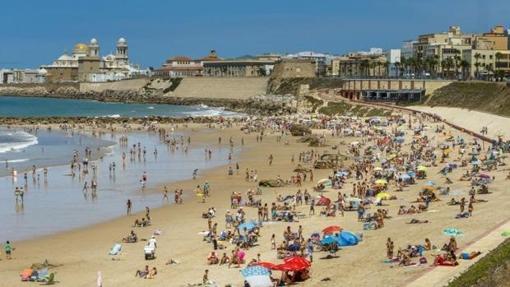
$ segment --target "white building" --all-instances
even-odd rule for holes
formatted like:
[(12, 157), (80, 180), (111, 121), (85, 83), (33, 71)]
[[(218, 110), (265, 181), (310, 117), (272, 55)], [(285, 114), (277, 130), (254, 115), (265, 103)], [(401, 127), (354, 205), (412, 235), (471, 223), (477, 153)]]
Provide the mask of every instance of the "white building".
[(46, 78), (47, 72), (45, 69), (0, 69), (0, 84), (33, 84), (42, 83), (46, 82)]
[(399, 77), (398, 72), (399, 74), (398, 68), (395, 63), (400, 63), (401, 61), (401, 50), (399, 49), (389, 49), (391, 50), (387, 50), (384, 54), (386, 58), (386, 60), (388, 64), (388, 76), (391, 77)]

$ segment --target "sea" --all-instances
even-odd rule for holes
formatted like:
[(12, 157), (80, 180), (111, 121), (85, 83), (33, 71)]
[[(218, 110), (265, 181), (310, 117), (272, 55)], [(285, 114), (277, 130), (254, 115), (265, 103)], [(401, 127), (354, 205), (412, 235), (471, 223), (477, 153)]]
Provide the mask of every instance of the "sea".
[(234, 112), (228, 111), (222, 108), (215, 108), (204, 105), (187, 106), (179, 105), (157, 104), (144, 104), (103, 102), (92, 100), (68, 99), (36, 97), (20, 97), (0, 96), (0, 117), (101, 117), (139, 117), (154, 116), (177, 117), (219, 116), (235, 116), (240, 114)]
[[(142, 211), (146, 207), (155, 208), (170, 204), (173, 199), (173, 190), (169, 190), (170, 201), (163, 200), (163, 192), (147, 192), (164, 184), (192, 178), (193, 172), (197, 168), (199, 177), (208, 169), (233, 164), (228, 158), (231, 153), (233, 162), (241, 151), (236, 148), (232, 150), (226, 145), (195, 143), (192, 136), (190, 148), (185, 152), (183, 146), (178, 145), (176, 150), (169, 148), (156, 133), (142, 132), (134, 132), (127, 134), (106, 134), (99, 136), (93, 136), (85, 133), (55, 130), (0, 127), (0, 242), (7, 240), (13, 241), (31, 239), (106, 221), (125, 215), (125, 203), (129, 198), (133, 203), (133, 212)], [(0, 116), (19, 117), (58, 116), (81, 116), (98, 117), (114, 115), (140, 117), (151, 115), (171, 116), (236, 115), (227, 111), (200, 106), (196, 107), (163, 105), (127, 104), (114, 104), (83, 100), (0, 97)], [(93, 152), (93, 163), (96, 167), (95, 176), (91, 169), (87, 175), (71, 174), (70, 164), (73, 154), (77, 152), (84, 154), (85, 148)], [(129, 150), (133, 144), (138, 144), (147, 151), (145, 157), (136, 157), (131, 160)], [(90, 191), (84, 192), (85, 181), (89, 184), (94, 177), (99, 187), (94, 195)], [(23, 201), (14, 194), (16, 186), (24, 189)], [(128, 146), (118, 144), (120, 136), (128, 136)], [(176, 133), (171, 136), (177, 139), (187, 138), (187, 134)], [(149, 176), (145, 187), (141, 183), (142, 174)], [(212, 159), (207, 159), (205, 150), (212, 150)], [(122, 159), (122, 153), (127, 154), (126, 160)], [(49, 171), (44, 176), (44, 167)], [(12, 176), (14, 169), (17, 176)], [(35, 166), (35, 173), (31, 172)]]

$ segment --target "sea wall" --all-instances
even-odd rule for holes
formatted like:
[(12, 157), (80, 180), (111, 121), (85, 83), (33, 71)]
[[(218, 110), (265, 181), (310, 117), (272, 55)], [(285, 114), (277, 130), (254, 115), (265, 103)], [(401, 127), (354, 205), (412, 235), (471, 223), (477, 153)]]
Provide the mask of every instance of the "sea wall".
[(145, 86), (150, 83), (150, 78), (141, 78), (139, 79), (134, 79), (118, 81), (113, 82), (97, 83), (80, 83), (79, 88), (80, 92), (84, 93), (93, 92), (102, 92), (107, 90), (116, 91), (142, 91)]

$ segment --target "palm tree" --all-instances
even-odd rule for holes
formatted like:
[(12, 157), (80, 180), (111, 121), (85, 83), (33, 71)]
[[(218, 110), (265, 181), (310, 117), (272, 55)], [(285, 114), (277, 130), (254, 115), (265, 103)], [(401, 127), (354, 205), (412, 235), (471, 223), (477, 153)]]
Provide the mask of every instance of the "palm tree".
[(398, 61), (394, 63), (394, 66), (396, 70), (396, 77), (399, 78), (400, 78), (401, 62)]
[(475, 59), (475, 68), (476, 66), (475, 78), (478, 79), (479, 75), (479, 69), (480, 65), (479, 60), (481, 58), (481, 54), (479, 53), (475, 53), (474, 57)]
[(492, 79), (494, 76), (494, 68), (492, 63), (487, 63), (489, 64), (486, 64), (485, 68), (488, 73), (488, 79), (492, 80)]
[(470, 66), (469, 62), (465, 61), (467, 60), (462, 60), (460, 63), (462, 75), (462, 79), (466, 80), (466, 72), (469, 68)]
[(454, 58), (455, 74), (456, 79), (460, 78), (459, 77), (459, 69), (461, 60), (462, 60), (460, 56), (459, 55), (455, 55)]
[(499, 74), (501, 73), (496, 73), (499, 71), (500, 67), (499, 62), (500, 64), (500, 60), (502, 57), (503, 56), (501, 52), (497, 52), (495, 55), (495, 62), (496, 66), (495, 64), (496, 75), (498, 76), (496, 80), (499, 81), (500, 79)]

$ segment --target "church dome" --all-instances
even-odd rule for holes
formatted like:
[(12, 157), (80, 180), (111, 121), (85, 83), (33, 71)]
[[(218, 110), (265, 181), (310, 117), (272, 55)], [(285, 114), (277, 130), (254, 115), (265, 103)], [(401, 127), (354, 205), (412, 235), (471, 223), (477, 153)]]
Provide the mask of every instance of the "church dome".
[(122, 38), (119, 38), (117, 43), (120, 44), (126, 44), (127, 42), (125, 38), (121, 37)]
[(98, 42), (96, 38), (92, 38), (90, 42), (90, 44), (94, 45), (98, 44)]
[(84, 54), (88, 53), (89, 48), (86, 44), (80, 43), (79, 43), (75, 45), (73, 50), (74, 54)]
[(70, 56), (64, 53), (64, 54), (59, 57), (58, 60), (61, 61), (69, 61), (73, 60), (73, 57)]
[(42, 76), (47, 75), (47, 73), (48, 73), (46, 69), (42, 68), (41, 67), (38, 71), (38, 74)]

